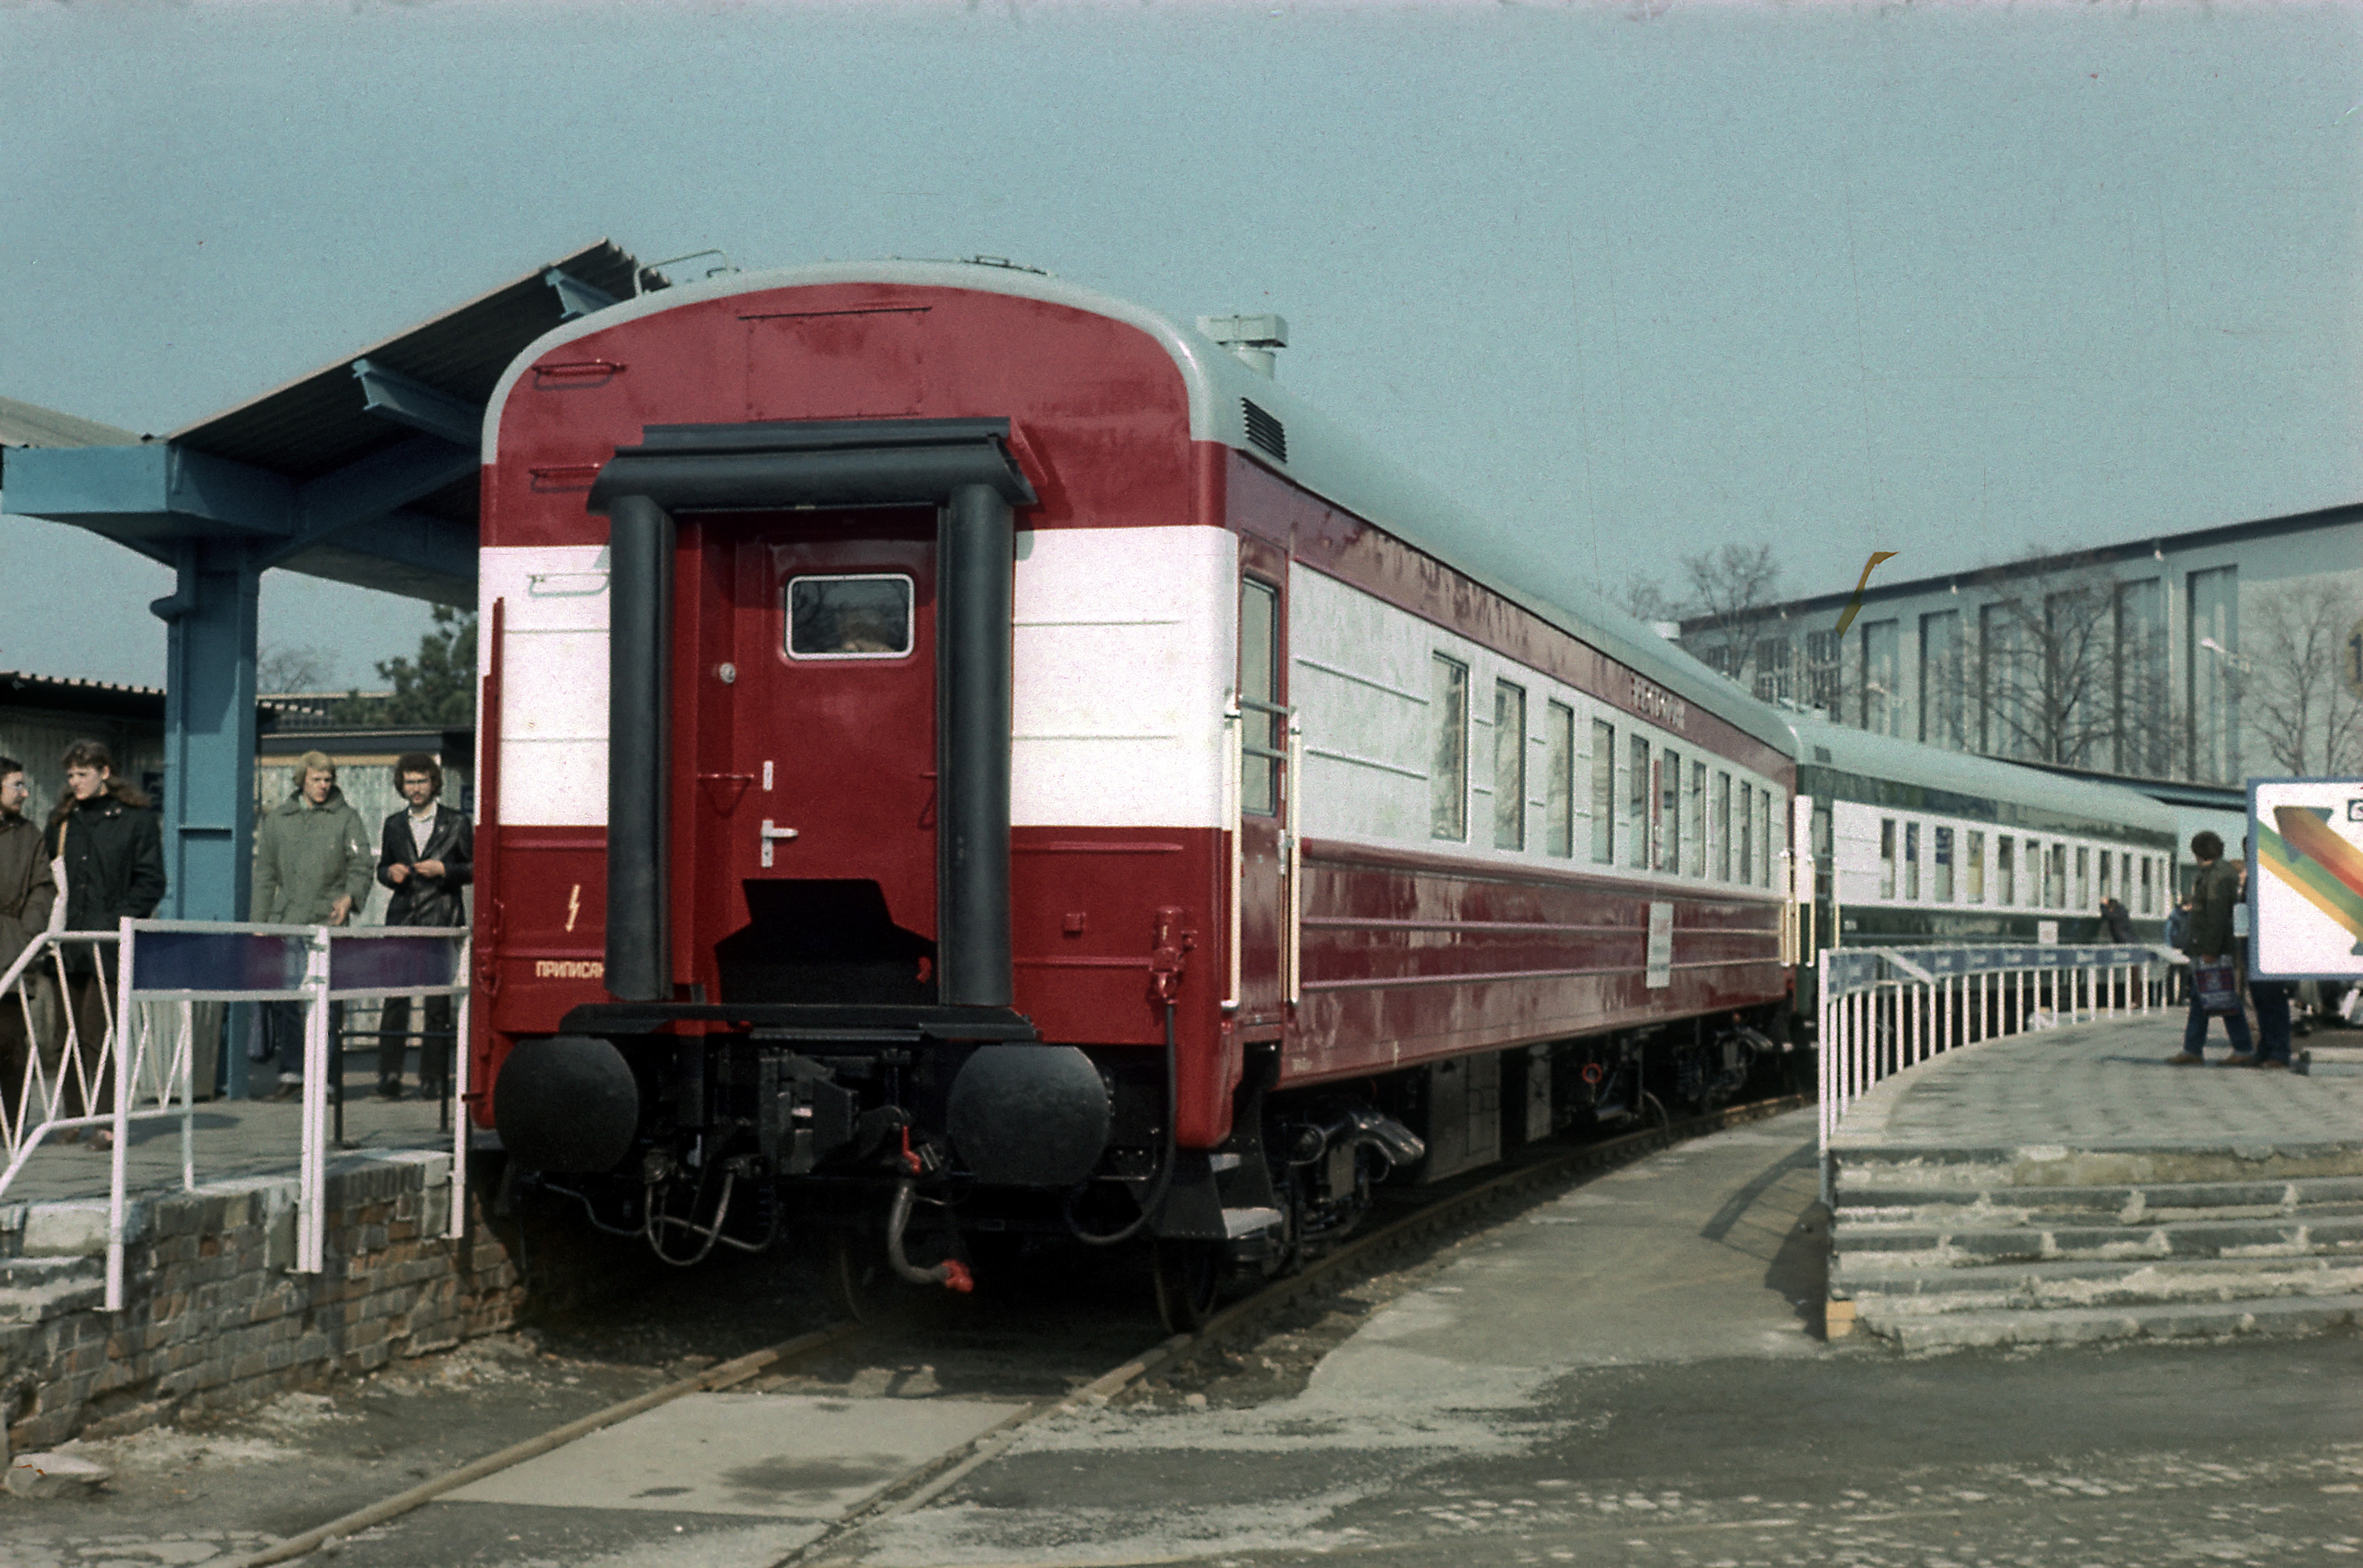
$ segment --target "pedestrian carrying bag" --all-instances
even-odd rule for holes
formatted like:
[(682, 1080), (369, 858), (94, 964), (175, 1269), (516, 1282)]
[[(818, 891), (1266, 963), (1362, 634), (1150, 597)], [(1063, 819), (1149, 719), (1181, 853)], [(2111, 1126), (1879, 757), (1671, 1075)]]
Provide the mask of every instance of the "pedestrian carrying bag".
[(2235, 984), (2235, 964), (2227, 959), (2210, 962), (2194, 961), (2191, 966), (2191, 982), (2201, 1011), (2212, 1015), (2229, 1015), (2240, 1009)]

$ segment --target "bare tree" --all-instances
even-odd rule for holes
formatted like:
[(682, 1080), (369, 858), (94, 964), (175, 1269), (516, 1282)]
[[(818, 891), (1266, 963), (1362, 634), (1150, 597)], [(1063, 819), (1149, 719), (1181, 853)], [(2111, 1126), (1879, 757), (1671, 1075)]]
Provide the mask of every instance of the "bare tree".
[(331, 681), (334, 673), (331, 659), (324, 650), (305, 645), (272, 644), (261, 651), (256, 666), (257, 691), (268, 694), (325, 691)]
[(1682, 557), (1688, 618), (1702, 622), (1686, 639), (1712, 666), (1744, 686), (1752, 686), (1759, 663), (1770, 651), (1758, 647), (1768, 628), (1777, 623), (1781, 573), (1769, 543), (1749, 546), (1727, 543), (1718, 550)]
[(1648, 623), (1680, 618), (1683, 609), (1668, 593), (1661, 583), (1647, 573), (1636, 572), (1628, 576), (1623, 585), (1610, 595), (1613, 602), (1638, 620)]
[(1990, 753), (2088, 768), (2112, 766), (2116, 735), (2115, 581), (2100, 562), (2080, 556), (2047, 557), (2033, 551), (2019, 563), (1981, 573), (1980, 587), (1991, 599), (1982, 606), (1977, 675), (1980, 694), (1980, 749)]
[(2255, 598), (2246, 608), (2251, 631), (2242, 654), (2228, 656), (2235, 696), (2242, 702), (2248, 722), (2280, 771), (2293, 774), (2344, 774), (2363, 766), (2363, 698), (2346, 682), (2346, 644), (2363, 619), (2363, 595), (2336, 579), (2315, 578)]

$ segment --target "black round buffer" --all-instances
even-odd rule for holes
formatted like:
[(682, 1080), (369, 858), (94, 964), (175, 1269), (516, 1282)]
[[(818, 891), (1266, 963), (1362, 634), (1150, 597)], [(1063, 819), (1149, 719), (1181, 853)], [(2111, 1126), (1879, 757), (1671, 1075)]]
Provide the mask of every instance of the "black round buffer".
[(505, 1149), (526, 1169), (559, 1173), (594, 1173), (613, 1170), (629, 1152), (640, 1115), (638, 1086), (628, 1063), (612, 1041), (593, 1036), (560, 1036), (521, 1041), (501, 1065), (494, 1098), (496, 1125)]
[(948, 1106), (948, 1130), (963, 1162), (980, 1182), (990, 1184), (1061, 1188), (1088, 1178), (1105, 1148), (1112, 1117), (1108, 1091), (1097, 1070), (1082, 1051), (1071, 1046), (1004, 1044), (982, 1046), (971, 1055), (954, 1080)]

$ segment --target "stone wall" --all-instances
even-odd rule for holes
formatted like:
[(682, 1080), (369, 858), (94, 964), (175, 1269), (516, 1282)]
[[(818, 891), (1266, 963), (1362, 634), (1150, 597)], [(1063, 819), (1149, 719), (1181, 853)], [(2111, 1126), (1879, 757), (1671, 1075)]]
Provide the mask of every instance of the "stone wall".
[(290, 1388), (310, 1387), (515, 1325), (534, 1312), (560, 1308), (640, 1283), (649, 1271), (644, 1249), (537, 1217), (527, 1237), (516, 1218), (494, 1218), (486, 1189), (471, 1184), (466, 1238), (447, 1238), (452, 1187), (449, 1154), (416, 1151), (342, 1159), (328, 1175), (325, 1272), (294, 1274), (296, 1186), (292, 1177), (248, 1178), (144, 1196), (129, 1209), (124, 1311), (105, 1310), (105, 1202), (22, 1204), (0, 1209), (0, 1430), (16, 1451), (50, 1447), (73, 1436), (117, 1436), (192, 1411), (244, 1406)]

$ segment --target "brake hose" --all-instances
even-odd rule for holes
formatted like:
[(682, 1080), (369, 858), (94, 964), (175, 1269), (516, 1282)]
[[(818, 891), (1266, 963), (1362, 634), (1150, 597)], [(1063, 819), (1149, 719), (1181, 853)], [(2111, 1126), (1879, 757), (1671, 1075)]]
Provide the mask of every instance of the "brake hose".
[(1061, 1215), (1074, 1238), (1090, 1246), (1112, 1246), (1135, 1237), (1162, 1206), (1178, 1158), (1178, 1070), (1176, 1047), (1175, 1004), (1170, 1000), (1165, 1003), (1165, 1070), (1168, 1124), (1163, 1161), (1147, 1196), (1140, 1201), (1140, 1212), (1134, 1220), (1117, 1231), (1102, 1234), (1084, 1230), (1075, 1218), (1074, 1207), (1079, 1196), (1089, 1187), (1089, 1178), (1068, 1194), (1062, 1203)]

